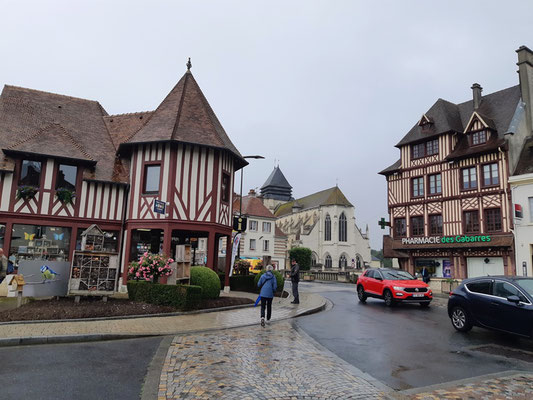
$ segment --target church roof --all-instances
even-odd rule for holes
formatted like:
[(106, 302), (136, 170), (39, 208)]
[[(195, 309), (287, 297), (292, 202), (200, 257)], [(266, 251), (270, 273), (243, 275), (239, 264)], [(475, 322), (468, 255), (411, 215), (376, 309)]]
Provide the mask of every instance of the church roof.
[(292, 187), (288, 182), (284, 175), (280, 169), (279, 166), (276, 166), (261, 188), (261, 189), (265, 188), (269, 186), (276, 186), (276, 187), (292, 189)]
[(293, 204), (296, 203), (301, 206), (303, 210), (329, 205), (337, 205), (353, 207), (339, 188), (336, 186), (329, 189), (324, 190), (290, 202), (281, 205), (276, 209), (275, 214), (276, 217), (281, 217), (292, 213)]
[(240, 167), (247, 164), (229, 138), (202, 92), (191, 72), (187, 71), (158, 107), (147, 119), (125, 142), (121, 144), (119, 150), (126, 146), (141, 143), (168, 141), (175, 141), (202, 145), (216, 148), (225, 149), (233, 153), (240, 162)]

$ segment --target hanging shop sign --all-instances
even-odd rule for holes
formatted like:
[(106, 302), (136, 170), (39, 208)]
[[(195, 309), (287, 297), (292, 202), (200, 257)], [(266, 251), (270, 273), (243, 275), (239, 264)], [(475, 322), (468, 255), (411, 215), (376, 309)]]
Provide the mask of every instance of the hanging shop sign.
[(157, 213), (161, 214), (165, 214), (166, 210), (166, 203), (162, 201), (158, 200), (155, 200), (154, 203), (154, 212)]
[(466, 243), (483, 242), (489, 242), (492, 240), (490, 235), (458, 235), (456, 236), (446, 236), (418, 237), (414, 237), (402, 238), (402, 245), (413, 245), (436, 244)]

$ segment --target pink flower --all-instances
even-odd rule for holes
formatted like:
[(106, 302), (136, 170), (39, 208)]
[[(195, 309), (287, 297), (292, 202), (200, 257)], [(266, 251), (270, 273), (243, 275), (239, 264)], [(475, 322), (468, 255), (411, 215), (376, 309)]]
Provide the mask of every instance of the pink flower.
[(140, 277), (141, 274), (138, 272), (134, 275), (137, 277)]

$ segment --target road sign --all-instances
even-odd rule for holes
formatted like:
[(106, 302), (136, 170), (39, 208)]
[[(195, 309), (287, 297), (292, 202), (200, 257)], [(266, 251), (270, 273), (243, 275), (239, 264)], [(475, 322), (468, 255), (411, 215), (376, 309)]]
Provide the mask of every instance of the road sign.
[(166, 204), (164, 201), (156, 200), (154, 202), (154, 212), (157, 213), (161, 214), (165, 214), (166, 208)]
[(238, 232), (242, 232), (246, 231), (247, 227), (247, 218), (242, 216), (234, 216), (233, 225), (233, 230), (237, 231)]

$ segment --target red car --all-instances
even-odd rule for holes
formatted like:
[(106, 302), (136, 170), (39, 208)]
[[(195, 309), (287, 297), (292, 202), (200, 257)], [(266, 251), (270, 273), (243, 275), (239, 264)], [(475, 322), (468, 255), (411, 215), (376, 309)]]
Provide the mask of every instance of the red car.
[(414, 302), (418, 303), (423, 307), (428, 307), (432, 299), (432, 292), (429, 285), (419, 280), (406, 271), (387, 268), (381, 268), (377, 269), (368, 269), (359, 277), (356, 284), (358, 297), (360, 302), (364, 303), (368, 297), (384, 299), (386, 305), (390, 307), (399, 302), (403, 302), (410, 303)]

